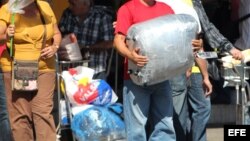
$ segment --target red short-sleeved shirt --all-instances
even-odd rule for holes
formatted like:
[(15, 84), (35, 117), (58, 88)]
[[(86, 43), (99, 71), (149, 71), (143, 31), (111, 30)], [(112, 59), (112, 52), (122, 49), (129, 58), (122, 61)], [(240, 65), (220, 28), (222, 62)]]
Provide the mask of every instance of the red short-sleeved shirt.
[[(0, 58), (2, 54), (2, 53), (6, 48), (6, 47), (5, 43), (4, 45), (0, 45)], [(0, 1), (0, 9), (2, 5), (2, 4)]]
[[(6, 45), (4, 44), (2, 45), (0, 45), (0, 56), (1, 58), (2, 52), (6, 49)], [(0, 9), (2, 5), (2, 4), (0, 1)]]
[(0, 58), (2, 54), (5, 49), (6, 49), (6, 45), (4, 44), (2, 45), (0, 45)]
[[(151, 6), (147, 6), (141, 3), (140, 0), (131, 0), (129, 1), (119, 8), (117, 16), (117, 23), (115, 31), (115, 33), (120, 33), (124, 35), (127, 35), (127, 32), (130, 26), (136, 23), (142, 22), (147, 20), (155, 18), (161, 16), (169, 14), (174, 14), (174, 12), (172, 8), (164, 3), (156, 1), (155, 5)], [(128, 72), (127, 74), (128, 68), (127, 59), (125, 59), (124, 66), (124, 79), (129, 79), (129, 77)]]

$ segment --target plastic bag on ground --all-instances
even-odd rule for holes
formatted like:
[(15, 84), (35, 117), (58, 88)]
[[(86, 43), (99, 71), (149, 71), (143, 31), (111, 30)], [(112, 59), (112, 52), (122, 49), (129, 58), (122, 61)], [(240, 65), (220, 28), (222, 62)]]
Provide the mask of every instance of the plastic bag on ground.
[(123, 121), (119, 115), (111, 110), (107, 107), (95, 106), (93, 106), (79, 113), (74, 116), (71, 124), (71, 128), (73, 133), (78, 141), (101, 141), (109, 139), (112, 140), (124, 139), (125, 137), (125, 125)]

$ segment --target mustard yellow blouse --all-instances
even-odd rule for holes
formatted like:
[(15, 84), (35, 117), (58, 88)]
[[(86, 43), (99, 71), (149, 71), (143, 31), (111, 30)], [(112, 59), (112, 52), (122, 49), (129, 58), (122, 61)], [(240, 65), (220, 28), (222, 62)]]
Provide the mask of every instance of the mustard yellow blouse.
[[(28, 18), (24, 16), (21, 14), (16, 14), (15, 17), (15, 26), (14, 47), (14, 51), (13, 49), (15, 59), (28, 60), (33, 60), (38, 59), (41, 53), (41, 51), (43, 39), (45, 29), (43, 24), (41, 20), (40, 14), (38, 14), (34, 17), (32, 18)], [(50, 6), (47, 2), (43, 1), (37, 1), (39, 7), (40, 7), (41, 11), (46, 23), (46, 45), (50, 45), (52, 44), (52, 40), (54, 33), (54, 24), (56, 24), (57, 23), (56, 18)], [(42, 71), (54, 71), (55, 69), (55, 58), (54, 57), (44, 60), (40, 59), (39, 64), (39, 70)], [(11, 23), (11, 15), (8, 10), (8, 5), (6, 4), (1, 7), (0, 12), (0, 25), (4, 25), (5, 26)], [(1, 65), (4, 72), (11, 71), (11, 60), (8, 51), (6, 50), (3, 54), (0, 60)], [(8, 48), (10, 46), (10, 42), (8, 40), (7, 44)]]

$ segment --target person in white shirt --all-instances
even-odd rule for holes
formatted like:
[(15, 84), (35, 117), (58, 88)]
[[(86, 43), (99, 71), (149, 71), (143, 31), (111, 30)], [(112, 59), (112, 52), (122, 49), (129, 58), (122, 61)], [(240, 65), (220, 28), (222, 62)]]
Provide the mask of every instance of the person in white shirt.
[[(207, 66), (206, 60), (198, 58), (195, 58), (196, 64), (192, 68), (192, 71), (194, 67), (198, 70), (190, 72), (188, 70), (187, 73), (176, 77), (170, 80), (172, 91), (174, 111), (174, 126), (175, 128), (177, 141), (184, 141), (188, 140), (195, 141), (206, 141), (206, 125), (210, 116), (211, 107), (209, 95), (211, 94), (212, 90), (212, 86), (209, 79), (208, 75)], [(169, 4), (176, 14), (189, 14), (195, 18), (199, 25), (199, 34), (202, 30), (201, 28), (200, 21), (198, 15), (193, 7), (191, 0), (157, 0)]]
[[(250, 49), (250, 17), (249, 17), (245, 19), (239, 23), (239, 29), (240, 37), (236, 40), (235, 45), (237, 47), (243, 50), (248, 49)], [(245, 16), (249, 14), (250, 14), (250, 0), (239, 0), (238, 16), (239, 18), (240, 19)]]

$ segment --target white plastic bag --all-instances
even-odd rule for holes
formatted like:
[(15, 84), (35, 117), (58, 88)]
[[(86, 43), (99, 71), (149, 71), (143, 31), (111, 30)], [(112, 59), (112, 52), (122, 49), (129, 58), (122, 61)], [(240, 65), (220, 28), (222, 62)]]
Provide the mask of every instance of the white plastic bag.
[[(93, 69), (82, 66), (77, 66), (79, 67), (69, 69), (62, 72), (62, 76), (65, 86), (66, 93), (68, 97), (70, 102), (73, 104), (78, 105), (74, 99), (73, 95), (78, 91), (79, 87), (78, 88), (79, 81), (92, 81), (92, 78), (94, 74), (94, 70)], [(82, 82), (80, 83), (85, 83), (86, 86), (87, 82)]]
[(118, 99), (117, 95), (115, 93), (107, 82), (103, 80), (92, 80), (92, 77), (94, 73), (94, 70), (89, 68), (83, 67), (79, 67), (71, 69), (68, 71), (63, 71), (62, 76), (64, 80), (66, 87), (66, 93), (69, 98), (70, 102), (75, 105), (93, 104), (94, 105), (107, 105), (115, 103)]

